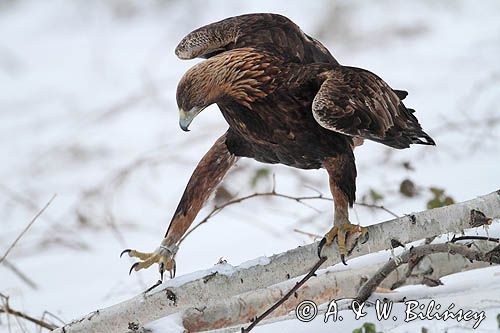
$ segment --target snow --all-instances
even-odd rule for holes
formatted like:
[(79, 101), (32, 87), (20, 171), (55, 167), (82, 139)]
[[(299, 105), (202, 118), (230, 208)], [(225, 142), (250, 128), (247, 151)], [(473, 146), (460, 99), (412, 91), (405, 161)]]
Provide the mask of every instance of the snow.
[(200, 270), (195, 272), (183, 275), (171, 280), (165, 281), (161, 286), (167, 288), (170, 287), (179, 287), (189, 282), (194, 281), (209, 275), (215, 274), (230, 275), (235, 272), (235, 268), (231, 265), (227, 263), (220, 263), (222, 264), (217, 264), (213, 267), (209, 269), (204, 270)]
[[(384, 205), (399, 214), (423, 210), (431, 195), (423, 188), (438, 185), (458, 202), (497, 190), (500, 183), (498, 141), (498, 124), (482, 119), (500, 117), (497, 99), (500, 92), (499, 2), (495, 1), (439, 1), (401, 2), (394, 0), (379, 2), (349, 1), (191, 1), (30, 1), (0, 1), (0, 254), (4, 253), (15, 238), (55, 192), (57, 198), (6, 258), (38, 285), (33, 290), (4, 265), (0, 265), (0, 292), (10, 296), (10, 306), (38, 317), (46, 310), (67, 322), (89, 312), (123, 301), (141, 292), (158, 279), (156, 267), (127, 276), (132, 260), (117, 257), (124, 248), (152, 251), (159, 244), (188, 179), (197, 162), (227, 126), (215, 105), (208, 108), (193, 122), (189, 135), (179, 130), (174, 88), (184, 72), (198, 61), (179, 61), (172, 50), (186, 33), (206, 23), (248, 12), (277, 12), (290, 17), (308, 33), (321, 39), (342, 64), (366, 68), (384, 78), (391, 86), (410, 91), (405, 103), (417, 110), (418, 120), (439, 145), (393, 152), (371, 141), (356, 149), (358, 172), (358, 199), (372, 187), (385, 195)], [(213, 271), (229, 275), (240, 262), (250, 265), (265, 264), (265, 257), (312, 241), (294, 229), (322, 235), (330, 228), (332, 215), (330, 202), (307, 202), (322, 212), (280, 198), (257, 198), (227, 208), (189, 236), (177, 254), (176, 284)], [(445, 286), (402, 289), (412, 295), (486, 310), (486, 319), (477, 331), (497, 330), (496, 316), (500, 311), (497, 267), (445, 277)], [(266, 166), (276, 175), (277, 191), (292, 195), (315, 195), (309, 186), (329, 194), (324, 170), (299, 171), (283, 166)], [(232, 194), (243, 195), (253, 192), (249, 184), (254, 170), (265, 165), (243, 159), (224, 184)], [(277, 329), (327, 331), (334, 327), (319, 320), (302, 324), (296, 320), (259, 327), (255, 331), (265, 332)], [(389, 214), (355, 206), (351, 220), (367, 225), (391, 218)], [(411, 178), (422, 190), (422, 196), (405, 199), (396, 193), (402, 179)], [(435, 321), (424, 324), (435, 331), (461, 332), (463, 323)], [(423, 322), (403, 324), (399, 321), (379, 327), (394, 332), (419, 331)], [(347, 320), (342, 323), (344, 331), (361, 326), (363, 321)], [(0, 332), (9, 332), (7, 317), (0, 315)], [(11, 332), (23, 330), (10, 318)], [(213, 202), (200, 213), (199, 220), (213, 208)], [(166, 319), (181, 328), (176, 316)], [(24, 331), (35, 331), (34, 326), (26, 322)], [(400, 167), (409, 160), (414, 171)], [(263, 182), (257, 188), (268, 190), (271, 184)], [(222, 256), (228, 264), (213, 266)], [(370, 313), (364, 321), (376, 322)], [(499, 235), (492, 227), (490, 236)], [(480, 280), (481, 288), (472, 288)]]
[(146, 329), (152, 330), (153, 332), (164, 333), (170, 333), (183, 332), (184, 329), (182, 323), (182, 317), (180, 313), (176, 313), (171, 315), (170, 315), (152, 322), (144, 326), (145, 330)]
[(270, 259), (268, 257), (262, 256), (257, 258), (256, 258), (242, 263), (238, 265), (238, 270), (248, 269), (248, 268), (259, 265), (266, 265), (270, 263)]

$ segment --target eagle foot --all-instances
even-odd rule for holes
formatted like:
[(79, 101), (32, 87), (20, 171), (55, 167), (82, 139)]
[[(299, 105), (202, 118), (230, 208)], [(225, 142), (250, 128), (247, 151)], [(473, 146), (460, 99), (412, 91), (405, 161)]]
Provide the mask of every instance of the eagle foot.
[[(333, 243), (334, 239), (337, 238), (337, 242), (339, 250), (341, 260), (344, 265), (347, 265), (345, 258), (351, 252), (357, 240), (362, 244), (363, 244), (369, 239), (368, 228), (357, 225), (348, 223), (335, 226), (323, 237), (318, 246), (318, 255), (321, 259), (321, 252), (324, 246), (328, 246)], [(352, 244), (349, 251), (347, 249), (347, 244)]]
[(131, 257), (140, 259), (140, 261), (133, 264), (130, 269), (129, 274), (133, 271), (137, 271), (148, 268), (152, 265), (156, 263), (159, 265), (160, 279), (159, 281), (163, 281), (163, 275), (165, 271), (168, 271), (170, 275), (170, 278), (174, 278), (176, 271), (176, 265), (174, 257), (177, 251), (177, 247), (172, 248), (164, 245), (160, 245), (155, 251), (150, 253), (142, 252), (130, 249), (126, 249), (120, 254), (120, 258), (121, 256), (126, 253)]

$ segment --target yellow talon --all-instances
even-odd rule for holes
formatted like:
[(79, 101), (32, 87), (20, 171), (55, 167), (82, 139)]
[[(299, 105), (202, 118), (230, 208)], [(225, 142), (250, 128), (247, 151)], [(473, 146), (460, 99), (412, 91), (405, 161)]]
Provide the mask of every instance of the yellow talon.
[(158, 249), (151, 253), (140, 252), (135, 250), (127, 249), (123, 251), (120, 255), (121, 256), (126, 253), (131, 257), (140, 259), (140, 261), (133, 264), (130, 269), (129, 274), (133, 271), (138, 271), (142, 269), (146, 269), (155, 263), (159, 264), (160, 281), (163, 281), (163, 274), (165, 270), (169, 271), (171, 278), (175, 277), (175, 273), (176, 267), (174, 258), (177, 248), (173, 248), (173, 249), (163, 245), (160, 245)]
[(318, 248), (318, 255), (321, 259), (321, 251), (323, 247), (331, 244), (336, 237), (340, 256), (343, 264), (346, 265), (345, 257), (349, 252), (346, 247), (346, 242), (349, 236), (354, 236), (358, 239), (361, 239), (361, 243), (365, 243), (368, 239), (368, 235), (367, 228), (358, 225), (354, 225), (349, 223), (345, 223), (334, 227), (326, 234), (320, 242)]

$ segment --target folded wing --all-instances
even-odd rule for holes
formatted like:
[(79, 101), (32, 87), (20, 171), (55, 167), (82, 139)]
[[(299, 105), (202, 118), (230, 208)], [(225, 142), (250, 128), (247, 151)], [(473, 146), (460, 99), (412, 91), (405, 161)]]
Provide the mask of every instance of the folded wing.
[(358, 68), (339, 66), (332, 70), (321, 73), (319, 77), (323, 81), (320, 88), (313, 101), (312, 110), (315, 119), (323, 127), (336, 132), (355, 137), (359, 137), (379, 142), (395, 148), (407, 148), (411, 144), (420, 144), (435, 145), (434, 141), (423, 131), (414, 114), (414, 110), (406, 108), (401, 100), (408, 94), (404, 91), (391, 89), (383, 80), (371, 72)]
[(328, 50), (317, 40), (307, 35), (294, 23), (283, 15), (262, 13), (263, 14), (250, 14), (233, 17), (207, 25), (195, 30), (182, 39), (176, 48), (175, 53), (180, 59), (192, 59), (197, 57), (208, 58), (225, 51), (237, 48), (248, 47), (263, 49), (280, 56), (285, 60), (300, 63), (323, 62), (333, 64), (338, 64)]

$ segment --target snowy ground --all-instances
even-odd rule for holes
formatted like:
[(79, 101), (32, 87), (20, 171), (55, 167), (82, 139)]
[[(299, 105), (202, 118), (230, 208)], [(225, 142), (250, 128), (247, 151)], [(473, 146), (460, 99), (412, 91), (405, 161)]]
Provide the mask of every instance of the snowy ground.
[[(198, 160), (227, 126), (216, 107), (210, 107), (194, 121), (189, 135), (178, 129), (175, 89), (180, 76), (197, 61), (179, 61), (172, 52), (179, 40), (188, 32), (201, 25), (230, 16), (252, 12), (275, 12), (287, 15), (309, 33), (323, 41), (341, 63), (366, 68), (380, 75), (393, 87), (410, 91), (407, 104), (415, 108), (423, 128), (436, 139), (438, 147), (420, 147), (394, 152), (370, 142), (356, 150), (358, 165), (358, 199), (372, 188), (385, 195), (383, 204), (399, 214), (422, 210), (431, 196), (427, 186), (439, 186), (458, 202), (497, 190), (500, 184), (498, 137), (500, 78), (500, 3), (496, 1), (423, 1), (415, 2), (309, 1), (191, 1), (77, 1), (4, 1), (0, 1), (0, 202), (0, 255), (4, 252), (38, 210), (57, 192), (52, 204), (6, 258), (36, 284), (35, 290), (4, 265), (0, 266), (0, 292), (10, 296), (10, 306), (38, 317), (46, 310), (66, 321), (131, 297), (158, 279), (155, 269), (127, 276), (131, 261), (117, 258), (123, 248), (153, 249), (161, 239), (187, 181)], [(331, 206), (326, 202), (313, 203), (322, 213), (278, 199), (258, 198), (227, 209), (190, 236), (177, 254), (178, 275), (209, 267), (223, 257), (233, 265), (263, 255), (270, 255), (312, 241), (295, 229), (322, 235), (331, 225)], [(487, 318), (479, 328), (486, 332), (497, 330), (499, 268), (490, 268), (480, 272), (459, 274), (445, 279), (452, 287), (435, 298), (487, 310)], [(273, 165), (278, 191), (292, 195), (312, 194), (308, 186), (328, 193), (325, 171), (300, 171)], [(264, 166), (245, 159), (227, 179), (224, 186), (233, 194), (241, 195), (254, 192), (249, 183), (256, 169)], [(320, 321), (301, 325), (294, 321), (256, 329), (262, 332), (284, 327), (294, 331), (332, 329)], [(389, 214), (357, 208), (352, 220), (365, 225), (388, 219)], [(34, 326), (1, 315), (0, 332), (35, 331)], [(424, 189), (419, 197), (408, 199), (398, 194), (399, 184), (406, 177)], [(398, 323), (383, 328), (395, 332), (419, 331), (423, 323)], [(453, 332), (469, 330), (454, 322), (425, 323), (439, 332), (445, 324)], [(470, 288), (478, 274), (487, 281), (481, 289)], [(258, 189), (270, 188), (269, 180), (258, 183)], [(413, 170), (402, 167), (403, 162), (410, 162)], [(363, 322), (350, 321), (355, 329)]]

